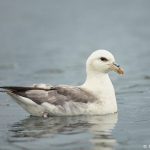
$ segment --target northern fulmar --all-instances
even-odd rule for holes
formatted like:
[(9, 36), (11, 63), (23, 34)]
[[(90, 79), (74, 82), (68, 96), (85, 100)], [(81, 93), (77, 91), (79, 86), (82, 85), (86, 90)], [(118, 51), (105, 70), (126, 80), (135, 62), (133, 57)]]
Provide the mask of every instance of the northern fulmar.
[(106, 50), (95, 50), (88, 58), (86, 64), (86, 72), (87, 76), (85, 81), (82, 85), (78, 86), (63, 85), (53, 86), (45, 84), (36, 84), (32, 86), (26, 87), (10, 86), (6, 86), (0, 87), (2, 89), (1, 92), (5, 92), (9, 95), (21, 106), (29, 113), (33, 116), (39, 116), (43, 117), (54, 116), (62, 116), (85, 115), (101, 115), (113, 113), (117, 112), (117, 106), (115, 93), (114, 88), (108, 74), (109, 71), (114, 71), (121, 75), (125, 73), (122, 68), (118, 65), (115, 62), (114, 56), (110, 52)]

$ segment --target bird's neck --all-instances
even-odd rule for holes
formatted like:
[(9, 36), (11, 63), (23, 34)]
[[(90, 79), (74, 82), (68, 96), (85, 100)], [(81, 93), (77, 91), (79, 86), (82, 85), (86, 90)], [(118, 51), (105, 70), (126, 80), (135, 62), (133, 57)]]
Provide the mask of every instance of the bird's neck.
[(107, 114), (108, 113), (112, 113), (117, 112), (117, 106), (115, 93), (114, 88), (108, 74), (106, 73), (88, 73), (87, 76), (85, 83), (80, 87), (86, 90), (91, 93), (96, 97), (98, 103), (100, 103), (100, 109), (104, 111), (103, 112)]
[(98, 95), (102, 96), (98, 98), (101, 99), (101, 97), (104, 97), (104, 99), (110, 99), (110, 98), (114, 100), (116, 100), (114, 89), (111, 81), (108, 74), (107, 73), (103, 73), (89, 72), (91, 73), (87, 73), (87, 77), (85, 82), (84, 83), (81, 87), (91, 92), (95, 95), (100, 96)]
[(111, 82), (109, 77), (108, 74), (104, 73), (88, 73), (85, 81), (83, 85), (85, 87), (92, 90), (96, 90), (96, 91), (102, 88), (100, 87), (104, 87), (106, 84), (110, 84)]

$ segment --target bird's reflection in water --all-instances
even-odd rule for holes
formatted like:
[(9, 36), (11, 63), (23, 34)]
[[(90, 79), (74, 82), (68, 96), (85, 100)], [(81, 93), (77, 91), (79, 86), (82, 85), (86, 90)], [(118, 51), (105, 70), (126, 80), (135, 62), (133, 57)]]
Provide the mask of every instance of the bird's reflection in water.
[(111, 114), (113, 115), (97, 116), (87, 116), (65, 117), (51, 117), (47, 119), (40, 118), (36, 117), (30, 117), (21, 121), (18, 123), (16, 123), (10, 127), (8, 138), (8, 142), (13, 145), (17, 145), (19, 146), (26, 147), (26, 149), (44, 149), (49, 148), (58, 150), (59, 149), (84, 149), (82, 150), (98, 149), (102, 148), (103, 150), (108, 149), (113, 149), (116, 144), (116, 140), (113, 138), (112, 134), (112, 130), (117, 122), (117, 114)]

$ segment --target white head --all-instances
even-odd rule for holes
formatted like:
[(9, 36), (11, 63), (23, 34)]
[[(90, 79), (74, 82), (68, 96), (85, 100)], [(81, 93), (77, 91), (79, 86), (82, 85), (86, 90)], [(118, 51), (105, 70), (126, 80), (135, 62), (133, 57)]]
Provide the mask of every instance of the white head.
[(106, 50), (97, 50), (91, 54), (88, 59), (86, 64), (87, 72), (96, 72), (98, 74), (103, 73), (107, 73), (112, 70), (120, 74), (124, 74), (124, 73), (123, 69), (118, 66), (120, 65), (116, 65), (114, 56), (108, 51)]

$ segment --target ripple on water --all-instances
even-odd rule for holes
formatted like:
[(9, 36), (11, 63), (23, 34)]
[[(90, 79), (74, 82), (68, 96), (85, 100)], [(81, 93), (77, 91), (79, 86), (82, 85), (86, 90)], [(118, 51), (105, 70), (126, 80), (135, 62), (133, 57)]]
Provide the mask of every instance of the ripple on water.
[(36, 71), (35, 74), (60, 74), (64, 72), (63, 70), (55, 68), (50, 68), (52, 69), (41, 69)]
[(145, 75), (144, 78), (146, 80), (150, 80), (150, 76), (149, 75)]
[(9, 70), (13, 69), (17, 67), (17, 64), (13, 63), (1, 63), (0, 65), (0, 69), (5, 70)]
[(54, 149), (87, 149), (91, 149), (92, 146), (96, 147), (106, 149), (111, 147), (112, 148), (116, 145), (116, 141), (113, 137), (111, 132), (117, 122), (117, 114), (112, 114), (114, 115), (98, 116), (88, 116), (66, 117), (54, 117), (46, 119), (34, 117), (30, 117), (26, 119), (12, 125), (8, 133), (8, 141), (16, 145), (19, 144), (20, 146), (27, 145), (28, 148), (32, 148), (34, 149), (39, 148), (40, 145), (43, 145), (42, 148), (46, 148), (50, 147)]

